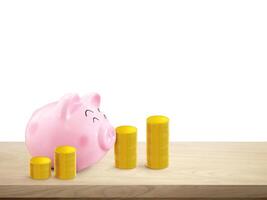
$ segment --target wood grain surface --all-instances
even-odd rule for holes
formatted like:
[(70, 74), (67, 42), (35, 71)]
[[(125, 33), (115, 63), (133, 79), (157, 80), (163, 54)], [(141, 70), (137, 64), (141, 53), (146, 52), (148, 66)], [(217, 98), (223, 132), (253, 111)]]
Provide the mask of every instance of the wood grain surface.
[(111, 198), (115, 199), (119, 198), (140, 199), (148, 198), (159, 199), (161, 198), (168, 199), (178, 198), (183, 199), (212, 199), (216, 198), (225, 199), (267, 199), (267, 142), (249, 143), (198, 142), (186, 142), (172, 143), (170, 147), (170, 164), (169, 168), (161, 170), (152, 170), (145, 167), (146, 157), (145, 144), (138, 144), (138, 164), (137, 168), (130, 170), (119, 170), (114, 167), (114, 156), (112, 150), (98, 163), (92, 167), (77, 174), (76, 178), (72, 180), (59, 180), (53, 177), (47, 180), (32, 180), (29, 176), (29, 170), (28, 166), (30, 157), (27, 151), (24, 143), (11, 143), (0, 143), (0, 198), (75, 198), (82, 199)]

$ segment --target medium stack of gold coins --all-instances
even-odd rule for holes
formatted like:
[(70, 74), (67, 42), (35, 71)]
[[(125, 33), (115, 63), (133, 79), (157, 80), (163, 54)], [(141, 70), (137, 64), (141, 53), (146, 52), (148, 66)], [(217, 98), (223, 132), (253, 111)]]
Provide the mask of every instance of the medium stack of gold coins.
[(55, 153), (54, 160), (55, 158), (54, 167), (55, 173), (55, 177), (59, 178), (60, 179), (73, 179), (76, 175), (76, 150), (74, 147), (70, 146), (61, 146), (56, 148)]
[(115, 159), (115, 165), (117, 168), (124, 169), (131, 169), (136, 167), (137, 153), (137, 128), (132, 126), (121, 126), (116, 128), (116, 141), (114, 149)]
[(168, 167), (169, 161), (169, 120), (167, 117), (163, 116), (152, 116), (147, 118), (147, 167), (153, 169), (162, 169)]
[(48, 179), (51, 175), (51, 162), (50, 158), (46, 157), (42, 157), (41, 156), (37, 157), (33, 157), (30, 161), (30, 174), (31, 178), (36, 179)]

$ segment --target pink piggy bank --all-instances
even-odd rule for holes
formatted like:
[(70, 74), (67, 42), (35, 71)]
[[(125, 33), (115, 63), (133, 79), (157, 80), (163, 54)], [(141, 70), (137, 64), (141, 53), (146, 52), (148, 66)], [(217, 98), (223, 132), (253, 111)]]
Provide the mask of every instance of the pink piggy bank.
[(70, 94), (63, 97), (57, 102), (50, 103), (39, 109), (34, 112), (26, 128), (26, 145), (29, 151), (32, 156), (49, 156), (54, 164), (54, 151), (57, 146), (67, 145), (74, 146), (77, 150), (77, 170), (79, 171), (92, 165), (101, 159), (107, 152), (107, 151), (113, 147), (115, 140), (115, 134), (113, 128), (107, 119), (106, 115), (101, 112), (99, 108), (100, 104), (100, 95), (95, 93), (81, 97), (76, 94)]

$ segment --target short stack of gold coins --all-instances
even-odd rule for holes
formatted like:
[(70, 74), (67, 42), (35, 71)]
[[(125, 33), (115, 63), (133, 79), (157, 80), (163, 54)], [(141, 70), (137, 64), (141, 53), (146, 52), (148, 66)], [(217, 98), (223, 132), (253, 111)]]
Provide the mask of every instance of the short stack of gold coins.
[(71, 146), (59, 146), (61, 147), (57, 147), (55, 151), (54, 161), (54, 165), (55, 177), (61, 179), (73, 179), (76, 175), (76, 148)]
[(163, 169), (167, 167), (168, 167), (169, 161), (169, 119), (164, 116), (158, 115), (156, 116), (151, 116), (147, 118), (147, 167), (153, 169)]
[(137, 128), (132, 126), (121, 126), (116, 128), (116, 140), (114, 149), (115, 159), (115, 166), (120, 169), (132, 169), (136, 167), (137, 153)]
[(37, 157), (33, 157), (30, 161), (30, 174), (31, 178), (36, 179), (48, 179), (51, 175), (51, 162), (50, 158), (46, 157), (38, 156)]

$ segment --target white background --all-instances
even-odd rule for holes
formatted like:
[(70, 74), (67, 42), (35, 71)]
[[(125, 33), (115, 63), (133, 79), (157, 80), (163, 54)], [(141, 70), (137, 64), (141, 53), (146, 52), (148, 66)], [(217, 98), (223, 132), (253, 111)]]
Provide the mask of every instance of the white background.
[(189, 1), (147, 1), (143, 0), (123, 1), (41, 1), (9, 1), (0, 1), (0, 141), (24, 141), (24, 133), (26, 124), (34, 109), (59, 98), (65, 93), (76, 92), (81, 95), (95, 91), (102, 95), (102, 109), (107, 115), (114, 126), (126, 124), (137, 126), (139, 131), (139, 140), (145, 140), (145, 119), (152, 114), (164, 114), (170, 118), (171, 140), (232, 141), (267, 141), (267, 1)]

